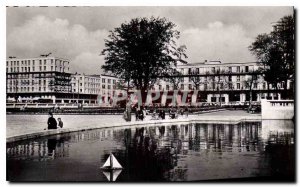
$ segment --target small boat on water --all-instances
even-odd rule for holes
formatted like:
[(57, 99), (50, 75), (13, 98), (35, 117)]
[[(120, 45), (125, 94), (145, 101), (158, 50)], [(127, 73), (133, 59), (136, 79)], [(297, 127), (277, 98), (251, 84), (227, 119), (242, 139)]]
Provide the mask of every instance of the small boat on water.
[(112, 153), (111, 153), (104, 164), (101, 168), (103, 170), (103, 174), (105, 175), (109, 182), (110, 181), (115, 181), (121, 172), (123, 168), (119, 162), (117, 160)]

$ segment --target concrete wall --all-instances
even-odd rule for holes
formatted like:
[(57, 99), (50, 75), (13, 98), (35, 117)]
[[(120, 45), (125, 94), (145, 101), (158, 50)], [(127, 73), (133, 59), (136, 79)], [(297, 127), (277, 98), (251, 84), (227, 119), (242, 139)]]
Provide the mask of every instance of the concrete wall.
[(294, 101), (292, 100), (285, 100), (287, 101), (281, 100), (274, 100), (270, 101), (270, 100), (263, 99), (261, 100), (262, 112), (262, 119), (292, 119), (294, 116)]

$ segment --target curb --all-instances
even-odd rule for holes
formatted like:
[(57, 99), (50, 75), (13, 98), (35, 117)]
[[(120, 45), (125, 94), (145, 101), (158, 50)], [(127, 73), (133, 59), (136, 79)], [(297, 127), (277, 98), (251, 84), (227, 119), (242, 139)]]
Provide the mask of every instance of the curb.
[(12, 143), (18, 141), (26, 140), (30, 139), (34, 139), (47, 136), (77, 132), (91, 130), (102, 129), (107, 128), (122, 127), (126, 127), (142, 125), (146, 126), (153, 125), (158, 125), (162, 124), (167, 125), (171, 125), (175, 123), (187, 124), (191, 123), (195, 123), (226, 124), (237, 124), (241, 122), (252, 122), (261, 121), (261, 116), (257, 116), (250, 118), (243, 118), (239, 116), (235, 116), (234, 115), (235, 119), (231, 118), (230, 119), (218, 120), (213, 119), (207, 120), (208, 119), (203, 120), (199, 119), (176, 119), (156, 120), (152, 120), (148, 121), (145, 125), (145, 121), (133, 122), (124, 122), (116, 124), (111, 126), (107, 126), (106, 124), (102, 124), (105, 126), (97, 126), (92, 127), (86, 126), (74, 128), (60, 129), (52, 130), (48, 130), (39, 132), (31, 133), (20, 135), (18, 135), (6, 138), (6, 143)]

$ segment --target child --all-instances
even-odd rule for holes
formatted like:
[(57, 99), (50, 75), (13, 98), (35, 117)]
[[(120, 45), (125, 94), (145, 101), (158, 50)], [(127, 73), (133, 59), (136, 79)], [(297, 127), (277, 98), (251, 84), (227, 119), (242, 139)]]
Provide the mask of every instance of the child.
[(61, 128), (63, 128), (63, 123), (61, 119), (61, 118), (56, 119), (58, 120), (58, 126)]

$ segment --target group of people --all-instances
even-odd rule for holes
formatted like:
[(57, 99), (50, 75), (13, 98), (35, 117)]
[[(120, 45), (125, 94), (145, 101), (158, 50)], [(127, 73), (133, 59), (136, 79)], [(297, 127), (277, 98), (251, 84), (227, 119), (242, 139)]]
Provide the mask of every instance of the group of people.
[(152, 114), (152, 119), (165, 119), (165, 111), (163, 110), (158, 111), (154, 110)]
[[(57, 118), (57, 121), (56, 120), (53, 116), (53, 113), (51, 112), (49, 112), (49, 117), (47, 123), (48, 127), (47, 125), (47, 129), (52, 129), (63, 128), (63, 123), (61, 119), (62, 118)], [(44, 130), (46, 130), (45, 128)], [(58, 121), (58, 124), (57, 122)]]
[(145, 109), (144, 111), (141, 107), (141, 109), (136, 109), (135, 115), (136, 119), (136, 121), (141, 120), (143, 121), (146, 115)]

